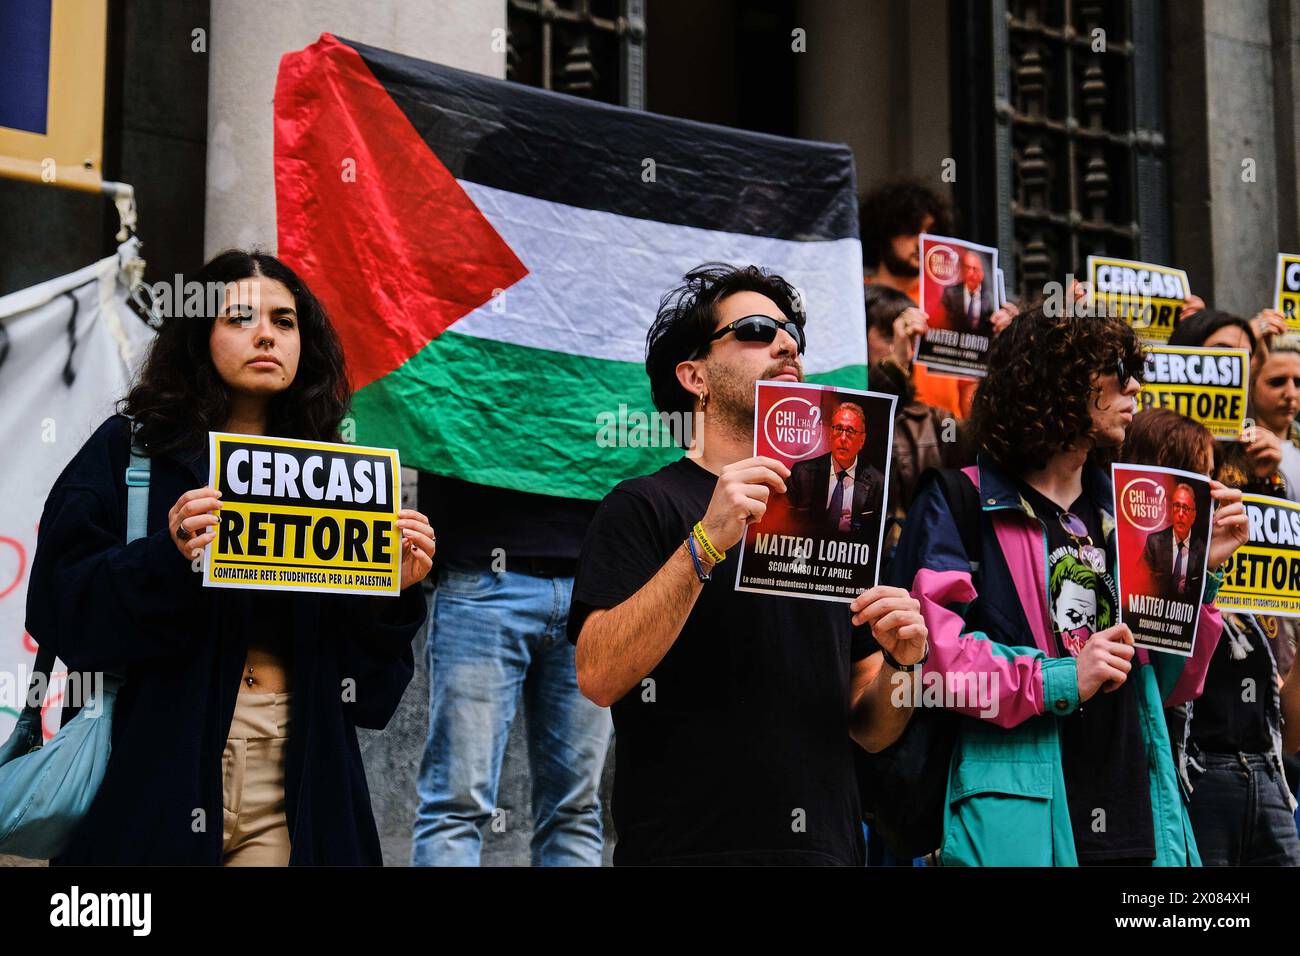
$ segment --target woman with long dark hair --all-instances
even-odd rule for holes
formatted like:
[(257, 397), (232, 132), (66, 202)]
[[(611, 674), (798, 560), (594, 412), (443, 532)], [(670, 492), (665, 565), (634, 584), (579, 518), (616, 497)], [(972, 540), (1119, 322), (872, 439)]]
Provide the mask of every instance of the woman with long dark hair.
[[(197, 558), (214, 537), (221, 495), (207, 483), (209, 430), (337, 442), (350, 397), (340, 343), (320, 303), (289, 268), (272, 256), (229, 250), (206, 264), (186, 286), (219, 292), (197, 317), (172, 316), (163, 323), (135, 387), (62, 472), (45, 504), (28, 592), (27, 629), (40, 644), (53, 647), (70, 670), (110, 672), (124, 678), (114, 715), (111, 756), (101, 788), (59, 863), (252, 865), (380, 864), (381, 855), (355, 728), (384, 728), (413, 673), (412, 639), (426, 617), (420, 582), (431, 567), (435, 539), (424, 515), (409, 509), (399, 513), (402, 545), (400, 597), (387, 597), (203, 588)], [(150, 462), (148, 518), (144, 537), (126, 542), (127, 470), (134, 428), (134, 445)]]

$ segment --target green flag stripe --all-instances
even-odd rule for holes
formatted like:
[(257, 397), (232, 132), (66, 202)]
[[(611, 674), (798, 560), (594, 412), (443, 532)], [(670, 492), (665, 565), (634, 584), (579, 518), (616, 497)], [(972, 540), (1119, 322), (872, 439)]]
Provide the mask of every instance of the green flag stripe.
[[(352, 399), (357, 443), (400, 449), (402, 464), (472, 482), (561, 497), (599, 499), (621, 480), (654, 471), (680, 455), (669, 426), (654, 418), (648, 379), (642, 365), (508, 344), (450, 332), (440, 335), (394, 372), (358, 391)], [(862, 388), (867, 383), (864, 364), (809, 376), (809, 381)]]

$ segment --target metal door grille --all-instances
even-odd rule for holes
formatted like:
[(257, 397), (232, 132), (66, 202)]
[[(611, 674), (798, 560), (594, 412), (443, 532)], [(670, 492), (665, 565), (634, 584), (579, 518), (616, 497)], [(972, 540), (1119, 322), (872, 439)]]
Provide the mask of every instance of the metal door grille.
[(645, 0), (508, 0), (506, 78), (548, 89), (639, 109), (644, 108)]
[(1169, 252), (1163, 112), (1163, 67), (1159, 34), (1159, 0), (994, 0), (993, 77), (995, 135), (996, 231), (1010, 295), (1030, 302), (1042, 295), (1044, 283), (1082, 272), (1089, 253), (1165, 261)]

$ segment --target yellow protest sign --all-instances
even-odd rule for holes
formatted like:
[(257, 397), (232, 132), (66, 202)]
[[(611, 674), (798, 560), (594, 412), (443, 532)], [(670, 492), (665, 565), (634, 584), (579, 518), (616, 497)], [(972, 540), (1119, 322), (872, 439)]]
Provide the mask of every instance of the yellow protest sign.
[(1225, 580), (1218, 593), (1216, 603), (1219, 609), (1281, 616), (1300, 616), (1300, 505), (1284, 499), (1261, 495), (1245, 494), (1243, 498), (1249, 521), (1248, 540), (1224, 566)]
[(1087, 274), (1097, 312), (1126, 320), (1144, 342), (1160, 344), (1167, 341), (1177, 322), (1190, 291), (1186, 271), (1151, 263), (1093, 255), (1087, 259)]
[(1242, 349), (1148, 346), (1144, 382), (1137, 399), (1140, 410), (1155, 407), (1169, 408), (1206, 426), (1217, 440), (1238, 440), (1245, 425), (1248, 398), (1249, 351)]
[(1274, 307), (1285, 316), (1289, 333), (1300, 333), (1300, 255), (1295, 254), (1279, 253), (1277, 261), (1277, 270)]
[(396, 524), (400, 501), (399, 460), (397, 450), (291, 439), (210, 432), (210, 485), (222, 492), (217, 538), (205, 549), (203, 586), (359, 594), (397, 594), (400, 589), (401, 540)]

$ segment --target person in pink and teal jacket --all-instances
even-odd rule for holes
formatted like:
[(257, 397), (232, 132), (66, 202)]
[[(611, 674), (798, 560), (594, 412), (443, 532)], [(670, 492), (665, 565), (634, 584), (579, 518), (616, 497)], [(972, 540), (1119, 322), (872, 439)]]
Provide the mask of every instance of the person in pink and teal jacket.
[[(1223, 624), (1213, 602), (1223, 575), (1207, 574), (1193, 656), (1137, 650), (1118, 612), (1113, 494), (1107, 463), (1131, 423), (1144, 364), (1142, 347), (1127, 324), (1107, 318), (1046, 315), (1041, 308), (1019, 315), (996, 339), (973, 407), (972, 424), (980, 450), (976, 464), (953, 482), (924, 478), (900, 539), (890, 574), (919, 601), (932, 643), (922, 680), (936, 673), (946, 683), (945, 706), (962, 714), (949, 770), (940, 861), (947, 865), (1200, 865), (1165, 726), (1162, 709), (1198, 696)], [(1215, 525), (1208, 566), (1216, 570), (1237, 545)], [(1241, 510), (1238, 492), (1219, 488), (1217, 520)]]

